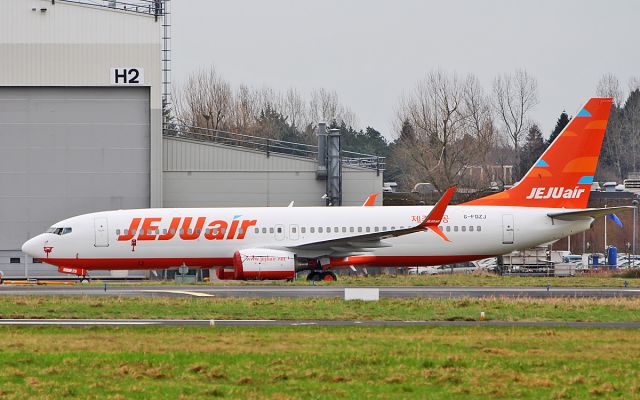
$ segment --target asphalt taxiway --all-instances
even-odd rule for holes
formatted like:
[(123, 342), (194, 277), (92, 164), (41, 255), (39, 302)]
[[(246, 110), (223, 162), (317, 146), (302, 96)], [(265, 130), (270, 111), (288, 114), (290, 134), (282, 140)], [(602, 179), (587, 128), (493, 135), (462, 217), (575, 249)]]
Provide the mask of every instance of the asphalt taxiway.
[[(287, 297), (291, 298), (314, 297), (344, 297), (345, 286), (286, 286), (282, 285), (266, 286), (225, 286), (183, 285), (179, 286), (161, 285), (154, 286), (145, 285), (107, 284), (103, 286), (85, 285), (63, 286), (40, 286), (4, 285), (0, 286), (0, 295), (23, 296), (111, 296), (144, 297), (176, 296), (189, 297)], [(567, 287), (429, 287), (415, 286), (411, 287), (389, 286), (378, 288), (380, 298), (391, 297), (460, 298), (511, 297), (545, 298), (552, 297), (595, 298), (626, 297), (640, 297), (640, 288), (589, 288)]]

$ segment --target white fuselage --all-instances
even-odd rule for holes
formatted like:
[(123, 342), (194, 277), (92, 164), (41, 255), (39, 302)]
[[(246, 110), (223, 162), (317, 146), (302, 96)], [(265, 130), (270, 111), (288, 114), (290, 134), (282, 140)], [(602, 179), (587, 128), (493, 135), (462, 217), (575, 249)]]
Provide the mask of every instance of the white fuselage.
[[(52, 265), (96, 269), (156, 269), (184, 265), (205, 267), (230, 266), (235, 251), (251, 248), (286, 249), (309, 243), (416, 226), (428, 215), (432, 207), (334, 207), (145, 209), (108, 211), (77, 216), (57, 223), (52, 228), (72, 228), (64, 233), (60, 230), (39, 235), (24, 244), (23, 251)], [(436, 265), (484, 258), (508, 253), (514, 250), (528, 248), (589, 229), (592, 218), (569, 222), (551, 219), (547, 214), (559, 209), (526, 207), (448, 206), (440, 227), (450, 241), (446, 241), (430, 230), (384, 239), (379, 247), (368, 248), (356, 254), (341, 255), (341, 249), (330, 249), (331, 254), (318, 250), (294, 251), (298, 257), (309, 258), (326, 257), (334, 268), (349, 265), (380, 265), (397, 266)]]

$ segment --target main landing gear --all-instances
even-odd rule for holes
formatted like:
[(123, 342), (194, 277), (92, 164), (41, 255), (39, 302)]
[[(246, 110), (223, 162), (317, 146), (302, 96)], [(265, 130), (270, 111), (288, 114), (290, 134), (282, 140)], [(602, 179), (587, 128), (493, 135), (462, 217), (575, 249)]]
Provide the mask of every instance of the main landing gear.
[(307, 276), (307, 280), (310, 281), (337, 281), (337, 276), (331, 271), (311, 271)]

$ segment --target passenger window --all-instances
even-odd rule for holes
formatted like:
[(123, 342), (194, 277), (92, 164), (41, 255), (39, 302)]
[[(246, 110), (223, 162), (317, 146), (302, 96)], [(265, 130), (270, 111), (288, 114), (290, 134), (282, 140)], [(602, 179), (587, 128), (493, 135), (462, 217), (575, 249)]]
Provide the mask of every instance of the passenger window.
[(454, 232), (458, 232), (458, 226), (454, 226)]
[[(201, 234), (201, 229), (197, 229), (196, 232), (198, 235)], [(241, 232), (241, 229), (240, 230)]]
[(219, 230), (218, 228), (214, 228), (213, 230), (212, 228), (212, 233), (216, 235), (218, 234)]
[(269, 232), (273, 234), (274, 233), (274, 229), (272, 226), (270, 229), (269, 227)]
[(323, 228), (321, 227), (319, 227), (318, 230), (319, 233), (323, 233)]
[(116, 229), (116, 235), (120, 235), (121, 232), (120, 229)]
[(277, 233), (282, 233), (282, 228), (280, 227), (277, 228)]
[(162, 230), (163, 234), (165, 234), (166, 236), (167, 232), (167, 229), (166, 228)]
[(265, 234), (267, 233), (267, 228), (265, 227), (262, 228), (262, 233)]
[(481, 226), (477, 226), (477, 232), (480, 232), (481, 230)]
[(451, 231), (451, 227), (450, 226), (446, 226), (446, 231), (449, 232)]
[(374, 227), (374, 232), (378, 232), (379, 231), (379, 227), (377, 226)]
[(293, 227), (291, 228), (292, 232), (292, 233), (296, 233), (296, 231), (297, 231), (295, 227)]
[(461, 226), (461, 231), (464, 232), (466, 231), (466, 226)]
[(171, 235), (175, 235), (176, 231), (175, 229), (170, 229), (170, 231)]
[(357, 228), (359, 233), (363, 232), (362, 231), (362, 227), (359, 227)]
[(259, 228), (255, 228), (254, 231), (255, 234), (259, 234), (260, 230)]
[(151, 235), (155, 232), (151, 229), (148, 230), (148, 235)]
[(339, 228), (338, 227), (334, 227), (334, 233), (338, 233), (339, 232)]
[(347, 232), (347, 228), (346, 227), (342, 227), (342, 232), (345, 233)]
[(128, 235), (128, 229), (124, 229), (124, 235)]
[(131, 232), (131, 233), (134, 237), (137, 233), (137, 232), (134, 228)]
[(474, 227), (472, 226), (470, 226), (469, 229), (470, 232), (473, 232), (474, 231)]
[(310, 233), (315, 233), (315, 227), (310, 227)]
[(369, 233), (371, 230), (371, 228), (367, 226), (366, 228), (366, 232)]
[(387, 231), (387, 227), (385, 226), (383, 226), (382, 229), (382, 231)]
[(221, 231), (221, 232), (223, 235), (226, 234), (226, 230), (227, 232), (226, 228), (222, 228)]
[(327, 227), (326, 230), (327, 233), (331, 233), (331, 228), (329, 227)]
[(355, 230), (354, 227), (350, 227), (350, 231), (352, 234)]
[(301, 229), (301, 233), (304, 233), (302, 234), (306, 233), (306, 227), (302, 227)]
[(393, 230), (391, 231), (395, 230), (395, 227), (394, 226), (391, 226), (390, 230)]
[(244, 232), (242, 228), (241, 227), (238, 231), (239, 234), (242, 234)]

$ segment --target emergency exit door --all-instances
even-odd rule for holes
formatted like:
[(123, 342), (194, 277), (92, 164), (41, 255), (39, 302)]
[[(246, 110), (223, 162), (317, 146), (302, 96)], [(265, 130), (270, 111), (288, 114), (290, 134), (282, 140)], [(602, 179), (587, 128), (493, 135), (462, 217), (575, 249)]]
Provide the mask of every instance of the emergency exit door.
[(503, 242), (503, 244), (514, 244), (514, 220), (513, 215), (509, 214), (505, 214), (502, 218)]

